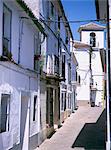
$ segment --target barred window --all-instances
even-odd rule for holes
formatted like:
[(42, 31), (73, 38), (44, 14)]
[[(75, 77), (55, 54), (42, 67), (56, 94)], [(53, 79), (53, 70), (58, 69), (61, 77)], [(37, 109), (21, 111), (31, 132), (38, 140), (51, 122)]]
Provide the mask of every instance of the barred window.
[(33, 121), (37, 121), (36, 120), (37, 116), (36, 118), (37, 112), (37, 95), (34, 96), (33, 107)]
[(10, 55), (12, 54), (10, 53), (11, 51), (11, 27), (12, 13), (10, 9), (5, 5), (3, 7), (3, 56), (10, 57), (12, 57)]
[(0, 108), (0, 133), (4, 132), (9, 131), (9, 119), (10, 105), (10, 95), (8, 94), (3, 94), (1, 95)]

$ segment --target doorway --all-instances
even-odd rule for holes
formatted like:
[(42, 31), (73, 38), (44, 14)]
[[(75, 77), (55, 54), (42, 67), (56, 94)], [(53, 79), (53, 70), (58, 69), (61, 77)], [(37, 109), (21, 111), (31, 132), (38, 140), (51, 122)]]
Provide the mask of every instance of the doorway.
[(47, 124), (49, 124), (51, 128), (53, 125), (53, 88), (49, 88), (48, 86), (47, 91), (47, 110), (46, 108), (47, 111), (46, 116), (47, 120), (46, 118)]
[(21, 112), (20, 127), (20, 144), (21, 150), (28, 150), (29, 148), (29, 111), (30, 113), (29, 108), (29, 103), (30, 97), (28, 92), (21, 92)]

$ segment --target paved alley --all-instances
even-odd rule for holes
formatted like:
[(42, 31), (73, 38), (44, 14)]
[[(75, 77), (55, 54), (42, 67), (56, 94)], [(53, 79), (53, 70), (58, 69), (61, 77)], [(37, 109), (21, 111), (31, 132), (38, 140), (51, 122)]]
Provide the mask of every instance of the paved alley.
[(50, 139), (46, 139), (40, 146), (37, 150), (105, 150), (105, 109), (104, 111), (102, 107), (90, 107), (89, 105), (87, 106), (79, 106), (78, 110), (69, 117), (65, 122), (61, 128), (57, 130), (57, 131)]

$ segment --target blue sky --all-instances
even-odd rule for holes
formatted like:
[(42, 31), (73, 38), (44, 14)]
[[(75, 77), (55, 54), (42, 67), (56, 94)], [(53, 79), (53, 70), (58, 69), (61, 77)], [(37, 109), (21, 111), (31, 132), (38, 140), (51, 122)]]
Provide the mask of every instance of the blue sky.
[[(96, 19), (95, 1), (96, 0), (62, 0), (63, 6), (65, 11), (66, 17), (67, 15), (68, 20), (80, 21), (80, 20), (84, 21), (82, 20), (91, 20)], [(84, 22), (80, 23), (70, 23), (70, 24), (75, 41), (76, 40), (80, 40), (79, 36), (78, 29), (80, 26), (80, 25), (88, 23), (89, 22)]]

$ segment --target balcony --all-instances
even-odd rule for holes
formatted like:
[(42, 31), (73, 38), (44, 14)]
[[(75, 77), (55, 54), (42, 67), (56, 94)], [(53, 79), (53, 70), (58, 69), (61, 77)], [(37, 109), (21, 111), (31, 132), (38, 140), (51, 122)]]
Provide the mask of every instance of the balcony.
[(77, 75), (75, 80), (73, 80), (71, 81), (72, 85), (79, 86), (81, 85), (81, 80), (80, 75)]
[(53, 55), (48, 55), (47, 62), (47, 76), (49, 77), (53, 77), (53, 78), (57, 77), (58, 79), (59, 75), (59, 58), (57, 56)]

